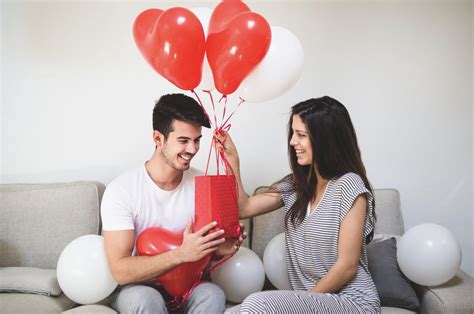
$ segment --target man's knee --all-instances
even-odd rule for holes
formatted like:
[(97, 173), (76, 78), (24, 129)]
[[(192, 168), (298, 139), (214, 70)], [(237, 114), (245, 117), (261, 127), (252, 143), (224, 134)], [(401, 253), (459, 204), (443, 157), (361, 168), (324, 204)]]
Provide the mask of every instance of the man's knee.
[(209, 282), (204, 282), (200, 284), (194, 289), (196, 291), (198, 296), (201, 298), (214, 298), (219, 299), (225, 302), (225, 295), (223, 291), (220, 287), (213, 283)]
[(225, 302), (226, 298), (224, 292), (216, 284), (209, 282), (204, 282), (195, 287), (191, 294), (189, 298), (187, 307), (190, 312), (202, 313), (206, 313), (205, 309), (207, 308), (209, 313), (222, 313), (225, 308)]
[(112, 301), (112, 307), (120, 313), (159, 313), (167, 313), (166, 305), (163, 297), (157, 290), (149, 286), (137, 285), (130, 285), (122, 288), (117, 292)]

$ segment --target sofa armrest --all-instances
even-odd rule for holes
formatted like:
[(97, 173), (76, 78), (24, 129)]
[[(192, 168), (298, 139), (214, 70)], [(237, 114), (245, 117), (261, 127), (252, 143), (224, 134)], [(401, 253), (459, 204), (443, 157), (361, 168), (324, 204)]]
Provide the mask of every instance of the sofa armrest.
[(417, 285), (413, 285), (420, 299), (420, 313), (469, 313), (474, 313), (474, 279), (460, 269), (455, 277), (446, 283), (435, 287), (428, 287)]

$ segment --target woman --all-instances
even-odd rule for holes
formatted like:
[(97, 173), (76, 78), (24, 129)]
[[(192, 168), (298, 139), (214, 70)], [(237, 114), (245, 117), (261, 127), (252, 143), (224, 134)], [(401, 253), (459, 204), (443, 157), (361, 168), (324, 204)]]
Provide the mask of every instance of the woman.
[(366, 245), (372, 239), (375, 219), (373, 194), (361, 157), (354, 128), (346, 108), (335, 99), (326, 96), (307, 100), (293, 106), (289, 123), (288, 146), (292, 173), (272, 186), (269, 192), (248, 198), (245, 193), (240, 176), (238, 153), (230, 137), (225, 133), (216, 134), (217, 145), (225, 154), (235, 173), (239, 187), (239, 218), (248, 218), (266, 213), (284, 206), (285, 214), (285, 234), (288, 272), (292, 291), (266, 291), (253, 294), (245, 299), (240, 308), (242, 312), (258, 313), (319, 312), (342, 313), (380, 313), (380, 301), (368, 269)]

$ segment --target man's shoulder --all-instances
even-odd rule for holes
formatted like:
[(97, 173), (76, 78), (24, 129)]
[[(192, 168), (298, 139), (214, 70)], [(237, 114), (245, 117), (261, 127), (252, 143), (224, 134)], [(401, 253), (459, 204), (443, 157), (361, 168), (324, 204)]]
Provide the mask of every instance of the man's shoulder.
[(141, 166), (131, 169), (130, 169), (124, 172), (114, 179), (107, 185), (107, 189), (114, 189), (119, 187), (124, 188), (133, 184), (140, 180), (143, 175), (143, 166)]

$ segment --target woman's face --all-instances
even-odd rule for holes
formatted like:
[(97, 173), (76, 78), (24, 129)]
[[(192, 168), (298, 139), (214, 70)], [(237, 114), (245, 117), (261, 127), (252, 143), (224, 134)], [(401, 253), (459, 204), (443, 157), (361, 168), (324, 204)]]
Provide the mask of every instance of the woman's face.
[(298, 164), (302, 166), (310, 165), (313, 161), (311, 140), (307, 130), (306, 126), (298, 114), (293, 115), (292, 126), (293, 135), (290, 141), (290, 144), (295, 150)]

